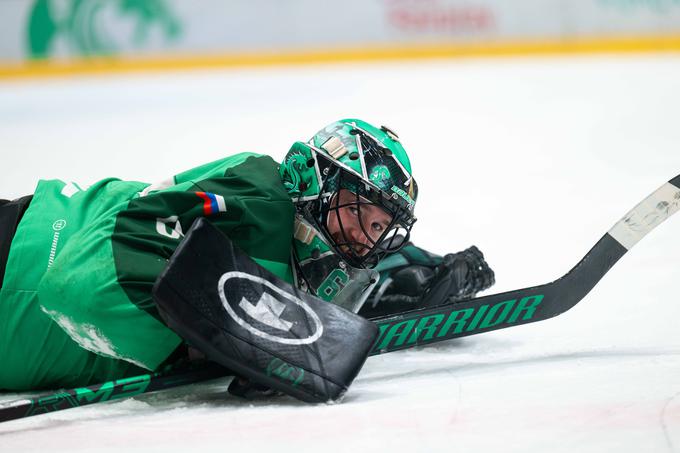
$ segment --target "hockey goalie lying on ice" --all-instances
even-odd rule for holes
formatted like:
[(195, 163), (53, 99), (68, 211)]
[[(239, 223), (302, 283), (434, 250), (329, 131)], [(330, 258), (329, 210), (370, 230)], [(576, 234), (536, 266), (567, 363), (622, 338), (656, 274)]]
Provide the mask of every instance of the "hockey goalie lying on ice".
[(469, 298), (492, 285), (495, 277), (476, 247), (440, 258), (409, 243), (417, 194), (409, 159), (396, 134), (386, 127), (378, 128), (360, 120), (348, 119), (332, 123), (305, 143), (296, 141), (280, 165), (267, 156), (248, 153), (238, 154), (178, 174), (158, 184), (105, 179), (87, 188), (57, 180), (41, 180), (33, 195), (0, 204), (0, 390), (22, 390), (81, 386), (139, 374), (200, 357), (217, 362), (238, 374), (230, 388), (233, 393), (248, 397), (278, 390), (308, 401), (334, 400), (345, 391), (361, 367), (375, 339), (376, 327), (363, 318)]

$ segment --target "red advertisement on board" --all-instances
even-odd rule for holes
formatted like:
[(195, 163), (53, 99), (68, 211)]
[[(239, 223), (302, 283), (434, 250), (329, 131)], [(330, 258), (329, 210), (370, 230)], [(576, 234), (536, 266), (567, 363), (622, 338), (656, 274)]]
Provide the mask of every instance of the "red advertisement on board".
[(385, 10), (387, 21), (390, 25), (403, 32), (428, 33), (464, 33), (487, 32), (495, 28), (496, 21), (494, 11), (487, 6), (470, 2), (454, 2), (443, 0), (385, 0)]

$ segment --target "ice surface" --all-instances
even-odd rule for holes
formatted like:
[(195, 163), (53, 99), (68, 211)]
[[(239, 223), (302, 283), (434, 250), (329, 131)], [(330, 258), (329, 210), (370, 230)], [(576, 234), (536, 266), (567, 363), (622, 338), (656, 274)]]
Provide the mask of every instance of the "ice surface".
[[(307, 67), (2, 83), (0, 87), (0, 196), (10, 198), (31, 192), (38, 178), (58, 178), (84, 184), (109, 176), (155, 182), (184, 169), (239, 151), (267, 152), (280, 160), (294, 139), (306, 139), (332, 119), (355, 116), (396, 129), (410, 153), (421, 190), (414, 240), (421, 245), (442, 253), (478, 244), (498, 274), (495, 292), (546, 282), (564, 274), (625, 212), (680, 171), (680, 57), (652, 56), (447, 61)], [(680, 217), (675, 216), (643, 239), (577, 307), (553, 320), (371, 358), (341, 404), (311, 406), (286, 398), (250, 404), (224, 394), (229, 379), (1, 424), (0, 451), (164, 451), (346, 451), (661, 452), (680, 451), (680, 240)], [(3, 394), (2, 401), (23, 396)]]

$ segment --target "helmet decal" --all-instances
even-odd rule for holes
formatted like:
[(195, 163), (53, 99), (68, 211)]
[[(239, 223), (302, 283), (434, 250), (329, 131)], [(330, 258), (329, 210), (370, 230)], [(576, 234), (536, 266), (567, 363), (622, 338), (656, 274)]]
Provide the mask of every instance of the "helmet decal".
[(284, 159), (279, 169), (279, 172), (284, 186), (292, 198), (315, 198), (319, 192), (319, 183), (321, 179), (315, 160), (314, 152), (302, 143), (296, 142), (293, 146)]
[(389, 169), (384, 165), (377, 165), (372, 168), (369, 176), (369, 180), (371, 181), (382, 190), (387, 190), (390, 186), (390, 177), (391, 175)]

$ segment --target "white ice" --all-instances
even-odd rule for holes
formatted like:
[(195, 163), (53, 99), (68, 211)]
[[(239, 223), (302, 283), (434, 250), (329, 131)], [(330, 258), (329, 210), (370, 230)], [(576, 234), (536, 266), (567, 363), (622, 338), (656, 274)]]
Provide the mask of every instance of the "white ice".
[[(547, 282), (567, 272), (620, 217), (660, 185), (680, 173), (680, 56), (649, 55), (443, 61), (319, 66), (11, 82), (0, 82), (0, 197), (11, 198), (31, 192), (38, 178), (58, 178), (86, 184), (108, 176), (156, 182), (181, 170), (239, 151), (267, 152), (279, 160), (294, 140), (306, 139), (325, 124), (340, 117), (358, 117), (394, 128), (409, 151), (421, 190), (414, 239), (420, 245), (443, 254), (478, 244), (497, 273), (496, 292)], [(631, 250), (578, 306), (553, 320), (370, 358), (340, 405), (308, 405), (286, 398), (250, 404), (226, 395), (226, 380), (0, 424), (0, 451), (134, 451), (147, 452), (334, 451), (671, 452), (680, 450), (680, 216), (665, 222)], [(2, 401), (22, 396), (4, 393)]]

